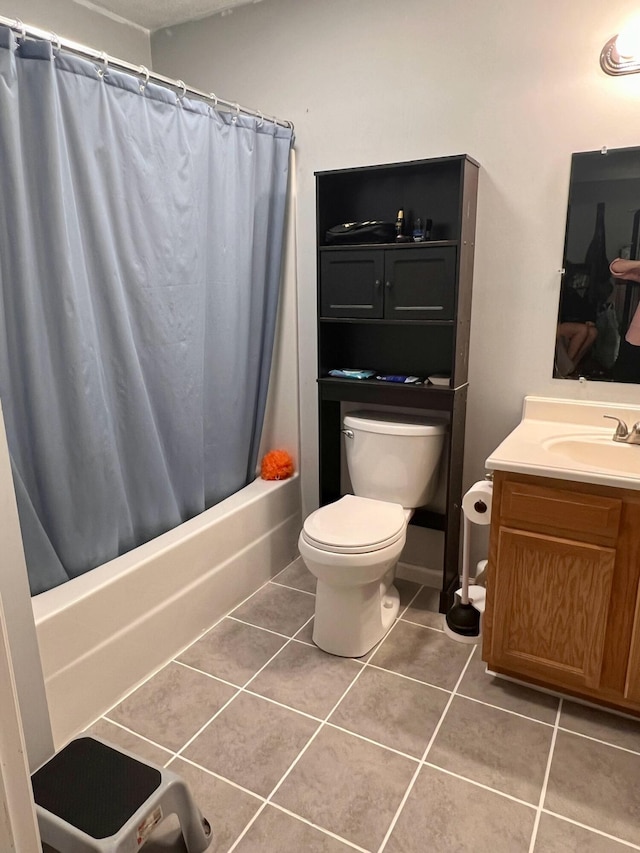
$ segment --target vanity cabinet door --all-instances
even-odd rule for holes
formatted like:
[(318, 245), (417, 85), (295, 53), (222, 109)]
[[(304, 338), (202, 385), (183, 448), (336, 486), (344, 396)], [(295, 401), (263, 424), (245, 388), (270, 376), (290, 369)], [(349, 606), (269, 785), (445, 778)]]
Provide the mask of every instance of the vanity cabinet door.
[(629, 657), (628, 662), (627, 675), (624, 694), (626, 699), (633, 702), (640, 703), (640, 584), (639, 586), (636, 601), (636, 605), (634, 623)]
[(493, 665), (559, 686), (596, 688), (599, 683), (603, 659), (607, 618), (615, 561), (615, 549), (502, 526), (499, 530), (497, 555), (493, 581), (493, 626), (488, 666)]

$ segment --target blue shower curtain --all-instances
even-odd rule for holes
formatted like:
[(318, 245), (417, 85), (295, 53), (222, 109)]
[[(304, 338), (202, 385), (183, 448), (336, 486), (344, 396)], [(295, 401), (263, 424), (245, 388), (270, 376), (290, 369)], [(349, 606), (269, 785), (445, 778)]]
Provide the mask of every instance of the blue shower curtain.
[(16, 41), (12, 31), (0, 27), (0, 388), (32, 594), (54, 587), (166, 531), (240, 489), (254, 478), (271, 361), (277, 303), (291, 130), (251, 118), (217, 113), (201, 102), (181, 99), (172, 91), (58, 51), (45, 41)]

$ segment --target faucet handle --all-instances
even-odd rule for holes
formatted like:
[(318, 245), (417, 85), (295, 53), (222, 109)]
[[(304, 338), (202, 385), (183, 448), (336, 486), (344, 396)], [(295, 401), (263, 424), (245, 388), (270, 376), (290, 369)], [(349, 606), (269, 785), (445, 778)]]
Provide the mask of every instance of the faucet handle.
[[(603, 415), (604, 418), (616, 420), (618, 424), (615, 431), (614, 438), (621, 439), (626, 439), (629, 434), (629, 430), (624, 420), (619, 419), (615, 416), (607, 415)], [(640, 422), (634, 426), (634, 430), (637, 426), (640, 431)]]

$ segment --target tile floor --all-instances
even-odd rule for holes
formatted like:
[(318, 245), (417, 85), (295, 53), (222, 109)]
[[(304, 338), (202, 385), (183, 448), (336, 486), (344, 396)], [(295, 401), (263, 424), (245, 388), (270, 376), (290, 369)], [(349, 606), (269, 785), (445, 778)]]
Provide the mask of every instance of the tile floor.
[[(202, 810), (215, 829), (212, 853), (347, 853), (352, 850), (393, 853), (527, 853), (619, 853), (640, 849), (640, 723), (486, 676), (478, 648), (453, 642), (441, 632), (434, 591), (400, 580), (402, 606), (399, 619), (381, 644), (363, 659), (341, 659), (324, 654), (311, 643), (315, 582), (298, 559), (103, 717), (91, 731), (159, 763), (173, 767), (187, 779)], [(166, 819), (145, 847), (145, 853), (184, 850), (174, 817)]]

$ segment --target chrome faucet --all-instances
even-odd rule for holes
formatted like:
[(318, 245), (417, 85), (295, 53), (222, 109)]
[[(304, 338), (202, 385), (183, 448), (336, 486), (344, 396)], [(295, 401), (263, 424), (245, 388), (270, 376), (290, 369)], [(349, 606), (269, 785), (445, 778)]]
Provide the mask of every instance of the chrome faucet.
[(614, 441), (630, 444), (636, 444), (640, 445), (640, 421), (635, 423), (630, 430), (624, 420), (622, 420), (614, 416), (604, 415), (604, 418), (612, 419), (617, 421), (617, 426), (614, 433), (613, 438)]

